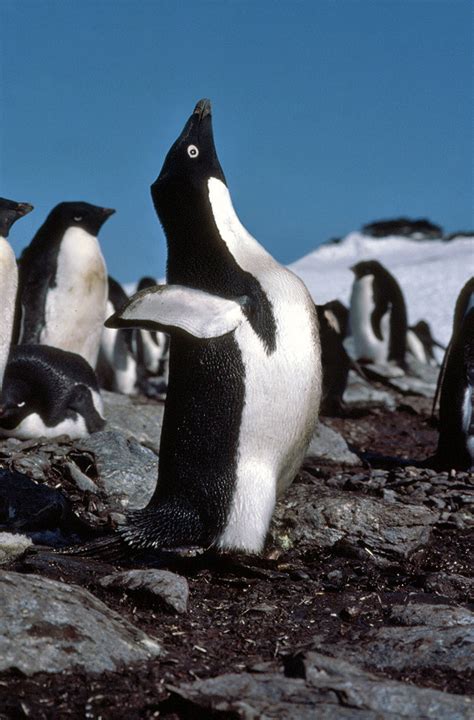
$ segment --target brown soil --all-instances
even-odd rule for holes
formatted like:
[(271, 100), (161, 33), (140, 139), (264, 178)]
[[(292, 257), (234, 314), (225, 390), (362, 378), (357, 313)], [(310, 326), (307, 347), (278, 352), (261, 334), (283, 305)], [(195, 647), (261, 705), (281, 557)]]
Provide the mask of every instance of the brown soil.
[[(51, 557), (39, 566), (30, 560), (17, 563), (15, 570), (41, 573), (49, 577), (83, 585), (137, 626), (160, 640), (167, 652), (166, 657), (132, 669), (92, 677), (83, 673), (50, 675), (43, 674), (28, 678), (13, 672), (0, 674), (0, 718), (102, 718), (127, 719), (160, 717), (174, 720), (183, 716), (178, 709), (166, 701), (169, 696), (167, 686), (229, 672), (257, 669), (263, 663), (284, 664), (291, 675), (291, 657), (311, 644), (311, 638), (317, 632), (334, 639), (343, 634), (349, 637), (373, 626), (386, 624), (389, 606), (409, 600), (451, 603), (452, 599), (424, 591), (425, 573), (441, 570), (469, 575), (473, 540), (467, 533), (446, 528), (435, 532), (427, 549), (404, 564), (385, 569), (342, 555), (340, 550), (326, 553), (294, 550), (285, 553), (269, 547), (263, 558), (216, 558), (206, 557), (170, 562), (168, 567), (186, 576), (190, 587), (189, 614), (180, 616), (167, 611), (149, 596), (102, 588), (95, 583), (89, 560), (86, 573)], [(434, 453), (437, 433), (429, 423), (429, 402), (422, 400), (408, 406), (401, 405), (396, 412), (378, 411), (357, 419), (331, 418), (328, 423), (341, 432), (353, 447), (376, 456), (393, 456), (406, 460), (420, 460)], [(473, 678), (464, 673), (417, 671), (411, 674), (380, 673), (422, 686), (460, 693), (472, 691)], [(303, 470), (314, 476), (336, 472), (342, 468), (309, 465)], [(367, 467), (354, 469), (354, 474), (370, 473)], [(375, 457), (374, 462), (382, 467), (387, 460)]]

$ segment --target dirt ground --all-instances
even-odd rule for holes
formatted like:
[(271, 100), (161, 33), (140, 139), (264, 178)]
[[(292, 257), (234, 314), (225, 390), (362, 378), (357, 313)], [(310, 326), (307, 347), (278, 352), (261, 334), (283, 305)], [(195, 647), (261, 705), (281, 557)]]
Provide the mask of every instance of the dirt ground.
[[(435, 603), (451, 601), (424, 589), (424, 578), (428, 572), (443, 571), (472, 575), (472, 533), (441, 528), (434, 532), (429, 546), (405, 563), (382, 569), (336, 550), (326, 552), (294, 549), (286, 553), (269, 546), (263, 558), (202, 557), (170, 562), (166, 567), (186, 576), (191, 590), (187, 615), (172, 614), (147, 595), (101, 588), (94, 580), (94, 563), (72, 565), (56, 559), (18, 561), (14, 569), (82, 585), (141, 629), (162, 641), (167, 656), (132, 669), (95, 676), (78, 673), (24, 677), (14, 672), (0, 674), (0, 718), (98, 718), (128, 719), (157, 717), (175, 720), (186, 716), (169, 698), (168, 687), (190, 680), (258, 668), (265, 662), (289, 668), (297, 652), (308, 647), (316, 631), (329, 638), (350, 637), (387, 623), (388, 609), (409, 599)], [(373, 467), (393, 467), (395, 457), (405, 461), (419, 461), (435, 452), (437, 432), (429, 423), (430, 401), (421, 400), (405, 405), (401, 397), (397, 411), (377, 410), (359, 418), (330, 418), (327, 423), (342, 433), (353, 449), (367, 454)], [(390, 677), (423, 686), (458, 693), (472, 692), (474, 679), (469, 673), (417, 671), (407, 675), (392, 673)], [(341, 471), (341, 467), (305, 464), (299, 482), (307, 472), (315, 479)], [(371, 474), (369, 464), (346, 472)], [(333, 581), (342, 574), (344, 583)]]

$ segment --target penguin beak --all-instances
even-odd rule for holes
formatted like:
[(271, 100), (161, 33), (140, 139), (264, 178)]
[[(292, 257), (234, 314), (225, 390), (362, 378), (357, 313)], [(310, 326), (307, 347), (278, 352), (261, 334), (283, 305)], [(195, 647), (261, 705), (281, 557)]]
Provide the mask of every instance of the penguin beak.
[(204, 98), (198, 101), (193, 112), (193, 115), (198, 115), (200, 121), (202, 121), (206, 116), (211, 115), (211, 103), (209, 99)]
[(16, 212), (19, 217), (22, 217), (26, 215), (31, 212), (34, 208), (31, 204), (27, 203), (18, 203), (17, 205)]
[(102, 208), (102, 214), (107, 218), (114, 214), (116, 211), (115, 209), (109, 208)]

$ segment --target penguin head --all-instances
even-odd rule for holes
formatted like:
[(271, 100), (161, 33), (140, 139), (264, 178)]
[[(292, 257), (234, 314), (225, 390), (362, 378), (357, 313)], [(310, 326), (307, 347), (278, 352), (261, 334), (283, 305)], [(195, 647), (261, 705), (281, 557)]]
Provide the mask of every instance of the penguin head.
[(51, 212), (46, 220), (45, 225), (53, 225), (59, 228), (64, 233), (69, 227), (77, 227), (82, 229), (94, 236), (97, 236), (101, 227), (111, 215), (115, 213), (115, 209), (100, 207), (86, 202), (78, 201), (70, 201), (58, 204)]
[(27, 203), (21, 203), (3, 198), (0, 198), (0, 236), (7, 238), (11, 227), (17, 220), (33, 210), (33, 206)]
[(0, 407), (0, 427), (10, 430), (14, 429), (23, 421), (25, 417), (35, 412), (41, 414), (41, 403), (39, 395), (35, 394), (31, 385), (19, 377), (13, 381), (5, 380), (2, 391)]
[(181, 198), (182, 207), (185, 208), (186, 204), (201, 196), (203, 192), (207, 192), (207, 184), (210, 178), (217, 178), (225, 184), (225, 177), (217, 156), (214, 142), (210, 100), (202, 99), (197, 104), (192, 114), (185, 125), (183, 130), (168, 152), (159, 175), (151, 187), (152, 198), (158, 215), (166, 221), (167, 213), (176, 211), (175, 201), (177, 197)]
[(375, 276), (383, 274), (386, 272), (383, 266), (377, 261), (374, 260), (362, 261), (349, 268), (355, 275), (356, 279), (360, 279), (366, 276)]

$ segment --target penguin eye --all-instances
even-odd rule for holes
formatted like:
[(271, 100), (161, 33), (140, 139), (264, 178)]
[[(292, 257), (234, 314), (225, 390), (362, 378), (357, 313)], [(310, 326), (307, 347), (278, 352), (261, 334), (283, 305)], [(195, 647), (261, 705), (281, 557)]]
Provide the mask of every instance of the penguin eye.
[(195, 158), (199, 155), (199, 151), (197, 147), (194, 145), (189, 145), (187, 149), (188, 156), (194, 159)]
[(76, 216), (78, 217), (74, 217), (74, 221), (77, 222), (81, 222), (83, 218), (81, 217), (83, 216)]

